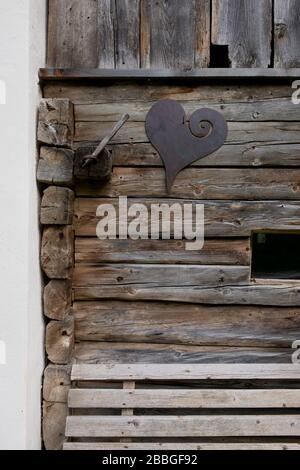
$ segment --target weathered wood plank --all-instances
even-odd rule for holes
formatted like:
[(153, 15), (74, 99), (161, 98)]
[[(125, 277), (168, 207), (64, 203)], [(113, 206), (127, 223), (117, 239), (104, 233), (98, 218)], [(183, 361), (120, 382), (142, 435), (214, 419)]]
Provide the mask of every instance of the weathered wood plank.
[(41, 266), (46, 275), (51, 279), (66, 279), (70, 278), (73, 262), (73, 230), (71, 226), (67, 225), (65, 226), (51, 226), (44, 229), (42, 237), (41, 248)]
[(100, 12), (98, 12), (98, 1), (92, 0), (85, 0), (84, 2), (80, 0), (50, 0), (48, 10), (48, 31), (47, 62), (50, 67), (64, 67), (68, 68), (77, 67), (98, 67), (98, 49), (100, 45), (98, 42), (98, 14), (100, 17)]
[(161, 437), (165, 436), (172, 437), (201, 437), (224, 436), (295, 436), (300, 434), (300, 417), (296, 415), (267, 415), (260, 414), (251, 416), (179, 416), (149, 416), (119, 417), (113, 416), (109, 417), (103, 416), (68, 416), (66, 426), (66, 436), (83, 437), (119, 437), (123, 436), (134, 437)]
[(300, 37), (299, 19), (300, 13), (300, 5), (298, 0), (274, 0), (274, 67), (290, 67), (292, 68), (299, 67), (300, 63), (300, 53), (299, 49)]
[(81, 196), (91, 196), (117, 197), (121, 196), (136, 197), (167, 197), (193, 199), (199, 199), (262, 200), (300, 199), (300, 171), (296, 169), (228, 169), (186, 168), (177, 175), (169, 194), (167, 190), (165, 170), (156, 168), (134, 168), (114, 167), (111, 179), (102, 185), (92, 185), (87, 182), (81, 182), (76, 187), (76, 195)]
[(222, 304), (226, 305), (230, 304), (247, 305), (284, 306), (300, 306), (300, 291), (299, 284), (289, 284), (287, 281), (281, 284), (276, 284), (270, 279), (266, 285), (262, 285), (252, 284), (245, 286), (208, 287), (196, 286), (182, 286), (180, 282), (177, 286), (169, 287), (146, 287), (140, 284), (125, 286), (120, 285), (75, 287), (74, 292), (74, 299), (79, 300), (109, 299), (132, 300), (150, 300), (169, 301), (191, 303), (213, 304), (215, 305)]
[[(299, 122), (278, 122), (228, 122), (229, 131), (226, 143), (233, 144), (237, 144), (254, 142), (283, 143), (300, 143), (300, 129)], [(111, 123), (105, 122), (76, 122), (75, 127), (75, 134), (74, 139), (76, 142), (99, 141), (107, 135), (111, 128)], [(149, 142), (145, 132), (144, 123), (138, 122), (133, 122), (129, 121), (120, 130), (113, 139), (113, 143), (130, 143)]]
[(65, 432), (66, 420), (68, 412), (68, 408), (66, 403), (49, 402), (45, 401), (43, 403), (43, 418), (42, 422), (43, 430), (43, 440), (46, 450), (61, 450), (65, 439)]
[[(263, 202), (241, 201), (204, 201), (205, 217), (205, 237), (234, 237), (249, 236), (253, 230), (293, 230), (297, 231), (300, 230), (300, 203), (291, 201), (267, 201)], [(96, 215), (97, 207), (101, 204), (113, 204), (116, 211), (116, 217), (117, 227), (119, 224), (118, 203), (118, 199), (92, 198), (77, 198), (75, 201), (75, 234), (78, 236), (91, 236), (95, 237), (97, 224), (100, 219)], [(132, 203), (143, 203), (148, 209), (150, 215), (151, 204), (165, 203), (169, 205), (178, 202), (182, 204), (194, 202), (189, 200), (163, 199), (159, 200), (155, 199), (132, 198), (134, 199), (128, 199), (128, 206)]]
[(92, 389), (71, 389), (68, 396), (68, 404), (69, 408), (118, 408), (122, 409), (133, 408), (155, 409), (200, 408), (222, 408), (299, 408), (300, 404), (300, 395), (299, 390), (287, 389), (272, 389), (272, 393), (268, 394), (265, 389), (247, 390), (204, 389), (196, 390), (183, 390), (171, 388), (173, 389), (156, 389), (155, 392), (146, 389), (138, 390)]
[(246, 266), (213, 266), (181, 265), (180, 269), (175, 265), (139, 265), (125, 264), (121, 265), (113, 264), (105, 265), (76, 265), (73, 274), (73, 287), (96, 286), (101, 286), (101, 288), (107, 286), (133, 286), (138, 285), (142, 287), (154, 289), (163, 286), (195, 286), (199, 285), (206, 286), (220, 286), (246, 284), (249, 282), (250, 272), (250, 268)]
[(40, 223), (46, 225), (67, 225), (72, 224), (73, 219), (74, 197), (75, 199), (74, 193), (71, 189), (58, 186), (50, 186), (43, 192), (43, 196), (41, 201), (40, 218)]
[[(115, 13), (114, 9), (115, 3), (110, 0), (98, 0), (98, 21), (97, 25), (98, 41), (98, 62), (97, 66), (100, 68), (109, 69), (115, 69), (115, 40), (114, 33), (115, 17)], [(92, 46), (95, 48), (96, 44)]]
[[(279, 115), (281, 121), (299, 121), (300, 117), (300, 112), (298, 107), (293, 104), (290, 96), (286, 98), (269, 98), (259, 100), (218, 103), (210, 102), (207, 100), (183, 100), (179, 101), (184, 108), (187, 118), (199, 108), (208, 106), (216, 110), (222, 114), (226, 120), (235, 122), (239, 121), (244, 122), (274, 121)], [(101, 103), (96, 103), (76, 104), (74, 108), (76, 122), (113, 122), (118, 121), (124, 113), (128, 113), (130, 117), (130, 121), (139, 122), (144, 122), (148, 112), (156, 101), (136, 101), (120, 102), (108, 101)]]
[(195, 0), (195, 38), (193, 47), (194, 49), (194, 63), (192, 69), (197, 68), (205, 68), (209, 67), (210, 59), (210, 48), (211, 26), (211, 4), (210, 0)]
[(63, 320), (69, 312), (71, 307), (72, 302), (72, 298), (71, 283), (69, 280), (59, 280), (53, 279), (45, 286), (43, 296), (43, 307), (44, 315), (51, 319), (56, 320)]
[(139, 55), (140, 51), (139, 48), (140, 40), (139, 36), (140, 26), (140, 19), (139, 0), (115, 0), (115, 18), (116, 22), (115, 27), (115, 66), (119, 69), (132, 69), (139, 68)]
[[(273, 144), (253, 142), (246, 144), (224, 145), (219, 150), (208, 156), (193, 163), (192, 167), (252, 167), (256, 168), (261, 167), (300, 167), (300, 144), (295, 143), (279, 144), (281, 143)], [(150, 143), (139, 143), (135, 144), (116, 144), (109, 146), (114, 166), (128, 166), (132, 167), (137, 166), (139, 167), (144, 166), (163, 166), (160, 156)]]
[(38, 162), (37, 175), (37, 181), (40, 183), (52, 185), (71, 186), (73, 185), (73, 170), (74, 152), (68, 149), (52, 147), (47, 147), (43, 146), (40, 150), (40, 157)]
[[(293, 350), (290, 348), (259, 348), (206, 346), (163, 344), (121, 343), (85, 341), (75, 343), (73, 358), (74, 362), (84, 364), (107, 364), (111, 366), (114, 364), (130, 363), (132, 364), (139, 363), (144, 365), (148, 363), (161, 364), (182, 364), (208, 364), (212, 365), (219, 362), (223, 367), (225, 363), (262, 364), (283, 363), (287, 365), (291, 363), (291, 354)], [(162, 379), (167, 380), (168, 374)]]
[(73, 347), (74, 343), (74, 320), (72, 315), (68, 315), (64, 320), (60, 321), (53, 321), (49, 322), (46, 328), (46, 350), (49, 360), (54, 363), (59, 364), (68, 364), (72, 356)]
[(158, 380), (236, 380), (260, 379), (265, 380), (288, 379), (300, 379), (300, 366), (293, 364), (287, 364), (283, 365), (279, 364), (215, 364), (211, 365), (199, 364), (195, 364), (188, 366), (181, 364), (173, 364), (170, 366), (167, 364), (124, 364), (111, 364), (107, 365), (95, 364), (74, 364), (72, 367), (72, 380), (93, 380), (114, 381), (135, 380), (133, 381)]
[(113, 443), (105, 442), (107, 443), (67, 442), (63, 444), (63, 450), (106, 450), (104, 451), (113, 450), (195, 450), (199, 451), (204, 450), (208, 451), (223, 450), (293, 450), (300, 450), (300, 444), (293, 442), (260, 443), (247, 443), (243, 442), (233, 443), (196, 443), (198, 442), (190, 443), (185, 442), (181, 443), (172, 442), (170, 443), (159, 443), (155, 442), (151, 443), (147, 442), (139, 443)]
[(42, 99), (39, 108), (38, 121), (37, 138), (40, 143), (57, 146), (70, 146), (73, 140), (74, 130), (74, 112), (73, 103), (67, 99)]
[(277, 347), (289, 347), (299, 337), (300, 323), (300, 308), (281, 308), (226, 306), (207, 306), (169, 302), (129, 302), (109, 301), (107, 302), (75, 302), (73, 306), (75, 321), (75, 336), (77, 340), (129, 342), (146, 343), (162, 343), (228, 346)]
[(272, 0), (249, 0), (245, 1), (235, 0), (212, 0), (212, 44), (217, 45), (228, 46), (228, 57), (231, 67), (262, 67), (266, 68), (270, 65), (271, 57), (272, 21)]
[(68, 399), (68, 395), (71, 384), (70, 373), (71, 375), (71, 366), (67, 365), (57, 365), (49, 364), (46, 368), (44, 372), (43, 393), (43, 397), (45, 401), (50, 402), (63, 403), (67, 403)]
[(209, 264), (250, 265), (250, 239), (207, 239), (202, 250), (185, 250), (185, 241), (177, 240), (100, 240), (97, 238), (83, 238), (75, 238), (75, 263), (150, 263), (167, 264), (171, 261), (175, 264)]
[[(212, 86), (206, 83), (195, 84), (195, 82), (178, 84), (171, 81), (159, 83), (151, 82), (138, 84), (129, 82), (121, 83), (117, 81), (106, 82), (105, 86), (97, 85), (93, 83), (87, 85), (80, 83), (68, 83), (60, 81), (59, 83), (46, 83), (43, 89), (45, 98), (68, 98), (76, 105), (116, 103), (134, 106), (135, 102), (140, 103), (144, 102), (151, 103), (161, 99), (173, 99), (179, 101), (185, 106), (185, 102), (195, 102), (200, 104), (213, 105), (231, 105), (234, 103), (256, 103), (261, 101), (266, 102), (281, 99), (290, 99), (291, 95), (291, 85), (290, 81), (286, 84), (279, 84), (269, 83), (266, 85), (256, 83), (242, 82), (235, 83), (230, 86), (227, 84), (220, 84), (220, 81)], [(299, 69), (295, 69), (295, 78), (299, 78), (300, 73)], [(219, 77), (222, 78), (221, 72), (227, 69), (217, 69), (216, 74), (220, 73)], [(208, 72), (212, 73), (212, 69), (202, 69), (201, 72)], [(275, 69), (266, 69), (265, 72), (273, 72)], [(138, 70), (139, 73), (152, 71)], [(276, 70), (277, 74), (285, 72)], [(249, 71), (255, 72), (256, 68)], [(99, 74), (105, 71), (99, 70)], [(232, 68), (230, 72), (235, 72)], [(120, 71), (115, 71), (115, 73), (120, 73)]]
[(83, 157), (90, 155), (96, 150), (97, 146), (85, 146), (77, 148), (75, 152), (74, 171), (74, 176), (76, 180), (101, 181), (105, 181), (110, 179), (112, 171), (112, 157), (110, 152), (105, 148), (100, 154), (96, 162), (93, 162), (93, 164), (82, 167)]

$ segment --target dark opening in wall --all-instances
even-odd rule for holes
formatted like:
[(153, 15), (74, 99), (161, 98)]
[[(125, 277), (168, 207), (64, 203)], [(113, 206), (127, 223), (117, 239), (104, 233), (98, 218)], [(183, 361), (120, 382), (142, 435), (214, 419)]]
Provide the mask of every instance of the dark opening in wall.
[(254, 233), (252, 237), (252, 277), (256, 278), (291, 279), (300, 279), (300, 234), (274, 233)]
[(231, 66), (230, 60), (229, 57), (229, 52), (228, 45), (217, 45), (211, 44), (210, 55), (210, 67), (213, 68), (230, 68)]

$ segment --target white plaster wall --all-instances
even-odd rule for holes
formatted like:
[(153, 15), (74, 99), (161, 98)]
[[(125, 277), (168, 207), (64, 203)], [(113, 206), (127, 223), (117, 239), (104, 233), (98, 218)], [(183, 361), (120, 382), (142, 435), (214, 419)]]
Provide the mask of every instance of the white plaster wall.
[(39, 96), (37, 71), (45, 62), (46, 22), (46, 0), (0, 0), (0, 79), (6, 83), (6, 104), (0, 104), (0, 344), (2, 349), (6, 348), (6, 363), (2, 365), (0, 357), (0, 449), (40, 449), (40, 402), (41, 380), (43, 365), (43, 341), (44, 327), (41, 308), (41, 286), (39, 262), (38, 194), (35, 182), (36, 152), (35, 142), (36, 112)]

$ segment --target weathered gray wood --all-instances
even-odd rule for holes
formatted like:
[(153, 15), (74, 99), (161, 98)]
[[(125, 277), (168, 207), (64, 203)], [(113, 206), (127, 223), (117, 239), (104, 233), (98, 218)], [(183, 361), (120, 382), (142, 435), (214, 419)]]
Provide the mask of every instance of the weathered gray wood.
[(56, 403), (43, 401), (43, 419), (42, 423), (43, 427), (43, 440), (46, 450), (61, 450), (65, 439), (65, 433), (66, 419), (68, 412), (68, 408), (66, 403)]
[(186, 168), (177, 175), (171, 189), (167, 192), (165, 170), (156, 168), (134, 168), (114, 167), (111, 180), (103, 185), (92, 185), (85, 182), (77, 186), (76, 191), (77, 196), (92, 196), (117, 197), (121, 196), (136, 197), (168, 197), (193, 199), (199, 199), (262, 200), (300, 199), (300, 171), (296, 169), (226, 169)]
[(61, 148), (43, 146), (40, 150), (40, 157), (38, 162), (37, 175), (37, 181), (40, 183), (52, 185), (71, 186), (73, 185), (73, 170), (74, 152), (70, 150)]
[(191, 408), (195, 409), (208, 408), (283, 408), (299, 408), (300, 404), (300, 395), (299, 390), (287, 389), (273, 389), (271, 393), (266, 393), (266, 389), (246, 390), (232, 389), (228, 390), (224, 389), (209, 389), (183, 390), (171, 388), (172, 389), (156, 389), (156, 391), (144, 389), (135, 390), (97, 389), (71, 389), (68, 396), (68, 404), (69, 408), (113, 408), (126, 409), (130, 408), (155, 409), (169, 409)]
[(189, 366), (182, 364), (172, 364), (172, 366), (165, 364), (127, 364), (111, 364), (107, 365), (93, 364), (74, 364), (72, 367), (72, 380), (93, 380), (114, 381), (135, 380), (133, 381), (158, 380), (236, 380), (248, 380), (253, 379), (257, 380), (296, 379), (300, 379), (300, 366), (293, 364), (287, 364), (283, 365), (279, 364), (216, 364), (210, 365), (200, 364), (192, 364)]
[[(255, 168), (262, 167), (300, 167), (300, 144), (294, 143), (282, 144), (273, 144), (252, 142), (247, 144), (225, 145), (214, 153), (192, 164), (193, 167), (251, 167)], [(151, 144), (142, 143), (136, 144), (117, 144), (109, 146), (114, 166), (159, 166), (163, 166), (161, 158)]]
[[(234, 237), (249, 236), (253, 230), (294, 230), (296, 231), (300, 229), (300, 203), (291, 201), (252, 201), (204, 201), (205, 215), (205, 237)], [(92, 198), (77, 198), (75, 201), (75, 232), (77, 236), (91, 236), (95, 237), (97, 224), (99, 219), (96, 215), (97, 207), (101, 204), (113, 204), (116, 210), (118, 227), (118, 199)], [(149, 214), (151, 204), (165, 203), (171, 205), (176, 202), (182, 204), (192, 202), (188, 200), (164, 199), (159, 200), (155, 199), (145, 199), (136, 198), (132, 199), (128, 199), (128, 206), (132, 203), (142, 203), (147, 207)]]
[(71, 307), (72, 302), (72, 298), (71, 283), (69, 280), (52, 280), (44, 287), (43, 300), (43, 307), (44, 315), (51, 319), (56, 320), (63, 320), (69, 312)]
[(172, 302), (129, 302), (109, 301), (107, 302), (75, 302), (73, 306), (75, 321), (75, 335), (77, 340), (149, 343), (162, 343), (227, 346), (278, 347), (289, 347), (299, 337), (300, 323), (300, 308), (279, 308), (227, 306), (207, 306), (191, 304), (184, 305)]
[[(208, 107), (214, 109), (221, 113), (227, 121), (231, 121), (235, 122), (240, 121), (244, 122), (267, 121), (275, 121), (279, 116), (281, 121), (299, 121), (300, 117), (300, 112), (298, 107), (292, 103), (291, 96), (284, 98), (272, 98), (270, 95), (268, 98), (256, 100), (219, 103), (210, 102), (207, 100), (180, 100), (188, 119), (193, 112), (202, 107)], [(128, 113), (130, 117), (130, 121), (137, 122), (144, 122), (147, 114), (151, 108), (155, 101), (131, 101), (131, 100), (120, 102), (107, 100), (107, 102), (78, 104), (74, 106), (75, 117), (76, 121), (91, 122), (114, 122), (120, 119), (123, 113)]]
[(40, 223), (46, 225), (67, 225), (72, 224), (73, 219), (74, 199), (74, 193), (71, 189), (57, 186), (50, 186), (43, 192), (43, 196), (41, 202), (40, 219)]
[(299, 67), (300, 63), (300, 49), (299, 51), (300, 35), (299, 21), (300, 11), (300, 3), (296, 0), (274, 0), (274, 67), (292, 68)]
[(70, 377), (71, 371), (71, 366), (49, 364), (46, 368), (44, 372), (43, 391), (43, 396), (44, 400), (50, 402), (63, 403), (67, 403), (68, 399), (68, 395), (71, 383)]
[(250, 268), (245, 266), (212, 266), (182, 265), (179, 270), (176, 265), (136, 265), (128, 264), (126, 265), (109, 264), (96, 266), (82, 265), (75, 266), (73, 276), (73, 287), (96, 286), (101, 286), (101, 288), (108, 286), (127, 286), (128, 284), (133, 287), (137, 285), (146, 288), (155, 289), (164, 286), (195, 286), (199, 285), (206, 286), (220, 286), (246, 284), (249, 282)]
[[(204, 346), (164, 344), (120, 343), (87, 341), (75, 342), (73, 357), (74, 361), (83, 364), (106, 364), (110, 365), (115, 364), (129, 363), (134, 364), (139, 363), (144, 365), (148, 363), (157, 364), (208, 364), (212, 365), (218, 363), (222, 366), (227, 363), (252, 364), (262, 364), (283, 363), (287, 365), (291, 363), (291, 348), (260, 348)], [(167, 374), (163, 379), (167, 379)]]
[(259, 443), (247, 443), (243, 442), (233, 443), (196, 443), (198, 442), (190, 443), (178, 443), (174, 442), (168, 443), (163, 443), (153, 442), (149, 443), (145, 442), (141, 443), (108, 443), (110, 442), (103, 443), (93, 442), (95, 443), (81, 442), (65, 442), (63, 446), (64, 450), (78, 451), (87, 450), (94, 450), (98, 451), (103, 450), (107, 451), (114, 450), (162, 450), (195, 450), (199, 451), (204, 450), (208, 451), (223, 450), (293, 450), (300, 450), (300, 444), (293, 442)]
[(228, 57), (231, 67), (262, 67), (266, 68), (270, 65), (271, 57), (272, 21), (272, 0), (249, 0), (245, 1), (237, 0), (212, 0), (212, 43), (215, 45), (228, 45)]
[(140, 24), (139, 20), (140, 16), (139, 11), (139, 0), (115, 0), (115, 13), (116, 17), (115, 34), (115, 64), (117, 69), (122, 69), (139, 68), (139, 38)]
[(222, 304), (281, 306), (300, 306), (300, 292), (299, 283), (295, 285), (286, 281), (281, 284), (274, 284), (271, 278), (266, 285), (258, 285), (254, 283), (246, 286), (209, 287), (197, 286), (182, 286), (180, 282), (177, 286), (169, 287), (147, 287), (141, 284), (129, 285), (91, 286), (79, 287), (75, 287), (74, 292), (74, 299), (79, 300), (106, 299), (139, 300), (150, 300), (169, 301), (189, 303), (198, 303), (219, 305)]
[(111, 0), (98, 0), (98, 21), (97, 25), (98, 39), (98, 55), (99, 53), (98, 62), (98, 67), (106, 69), (115, 69), (115, 40), (114, 36), (115, 16), (114, 5), (116, 4)]
[(77, 180), (100, 181), (104, 181), (108, 180), (111, 176), (112, 170), (112, 158), (111, 153), (106, 150), (106, 149), (102, 152), (97, 161), (87, 165), (83, 169), (82, 164), (82, 158), (91, 153), (95, 150), (96, 146), (85, 146), (77, 148), (75, 154), (74, 171), (74, 175)]
[(175, 264), (204, 264), (208, 265), (213, 264), (246, 265), (250, 265), (250, 239), (207, 239), (202, 250), (185, 250), (185, 241), (177, 240), (109, 240), (100, 240), (97, 238), (86, 238), (82, 237), (75, 240), (75, 262), (80, 263), (142, 263), (140, 264), (151, 263), (168, 264), (171, 262)]
[(149, 416), (119, 417), (113, 416), (109, 417), (103, 416), (67, 416), (66, 436), (85, 437), (119, 437), (123, 436), (134, 437), (161, 437), (165, 436), (172, 437), (201, 437), (224, 436), (295, 436), (300, 434), (300, 417), (296, 415), (268, 415), (259, 414), (251, 416), (204, 416)]
[(39, 110), (37, 138), (40, 143), (57, 146), (67, 146), (72, 144), (74, 132), (74, 111), (72, 102), (67, 99), (42, 99), (40, 103)]
[[(150, 62), (152, 68), (175, 70), (182, 70), (191, 69), (195, 67), (207, 67), (209, 62), (209, 50), (208, 43), (210, 35), (209, 21), (210, 15), (209, 2), (201, 0), (184, 0), (168, 2), (165, 1), (153, 3), (152, 1), (147, 0), (147, 9), (142, 10), (148, 17), (143, 19), (145, 23), (148, 19), (149, 24)], [(202, 41), (200, 38), (200, 29), (201, 27)]]
[[(228, 122), (229, 131), (226, 144), (237, 144), (253, 142), (282, 143), (299, 143), (300, 139), (300, 129), (299, 122)], [(111, 127), (111, 123), (105, 122), (76, 122), (75, 127), (75, 133), (74, 140), (77, 142), (94, 141), (98, 141), (104, 137), (109, 131)], [(130, 121), (125, 125), (113, 139), (113, 143), (130, 143), (149, 142), (145, 132), (144, 123)]]
[(98, 67), (98, 48), (102, 46), (98, 42), (98, 1), (92, 0), (63, 0), (50, 0), (48, 14), (48, 33), (47, 62), (49, 66), (70, 68), (75, 67)]
[(70, 278), (72, 266), (73, 266), (73, 231), (71, 226), (54, 226), (45, 228), (43, 232), (41, 247), (41, 266), (47, 276), (51, 279), (66, 279)]
[(70, 361), (73, 349), (74, 341), (74, 320), (72, 315), (68, 315), (64, 320), (60, 321), (53, 321), (49, 322), (46, 328), (46, 350), (49, 360), (54, 363), (59, 364), (66, 364)]

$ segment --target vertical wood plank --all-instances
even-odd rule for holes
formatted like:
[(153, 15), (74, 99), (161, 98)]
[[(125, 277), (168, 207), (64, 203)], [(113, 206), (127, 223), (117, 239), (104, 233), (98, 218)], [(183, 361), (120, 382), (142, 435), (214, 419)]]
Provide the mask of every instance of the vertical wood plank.
[(140, 0), (140, 67), (146, 69), (150, 68), (150, 25), (149, 21), (150, 11), (150, 5), (148, 0)]
[(115, 15), (114, 6), (115, 4), (113, 0), (98, 0), (98, 20), (97, 24), (98, 32), (98, 68), (115, 68), (115, 32), (114, 13)]
[(140, 0), (115, 0), (116, 31), (115, 36), (115, 60), (116, 68), (121, 69), (132, 69), (139, 68), (140, 64), (140, 50), (139, 46), (140, 40)]
[(195, 0), (195, 28), (194, 51), (194, 64), (195, 68), (205, 68), (209, 66), (210, 60), (210, 43), (211, 21), (211, 0)]
[(300, 27), (299, 23), (300, 19), (300, 4), (299, 0), (274, 0), (274, 67), (283, 68), (295, 68), (300, 66)]
[(272, 25), (272, 0), (212, 0), (212, 44), (217, 45), (228, 45), (229, 60), (232, 68), (243, 67), (257, 67), (266, 68), (270, 65), (271, 55)]
[(98, 66), (98, 0), (49, 0), (48, 19), (48, 50), (47, 63), (49, 67), (58, 67), (67, 68), (86, 67), (94, 68)]

